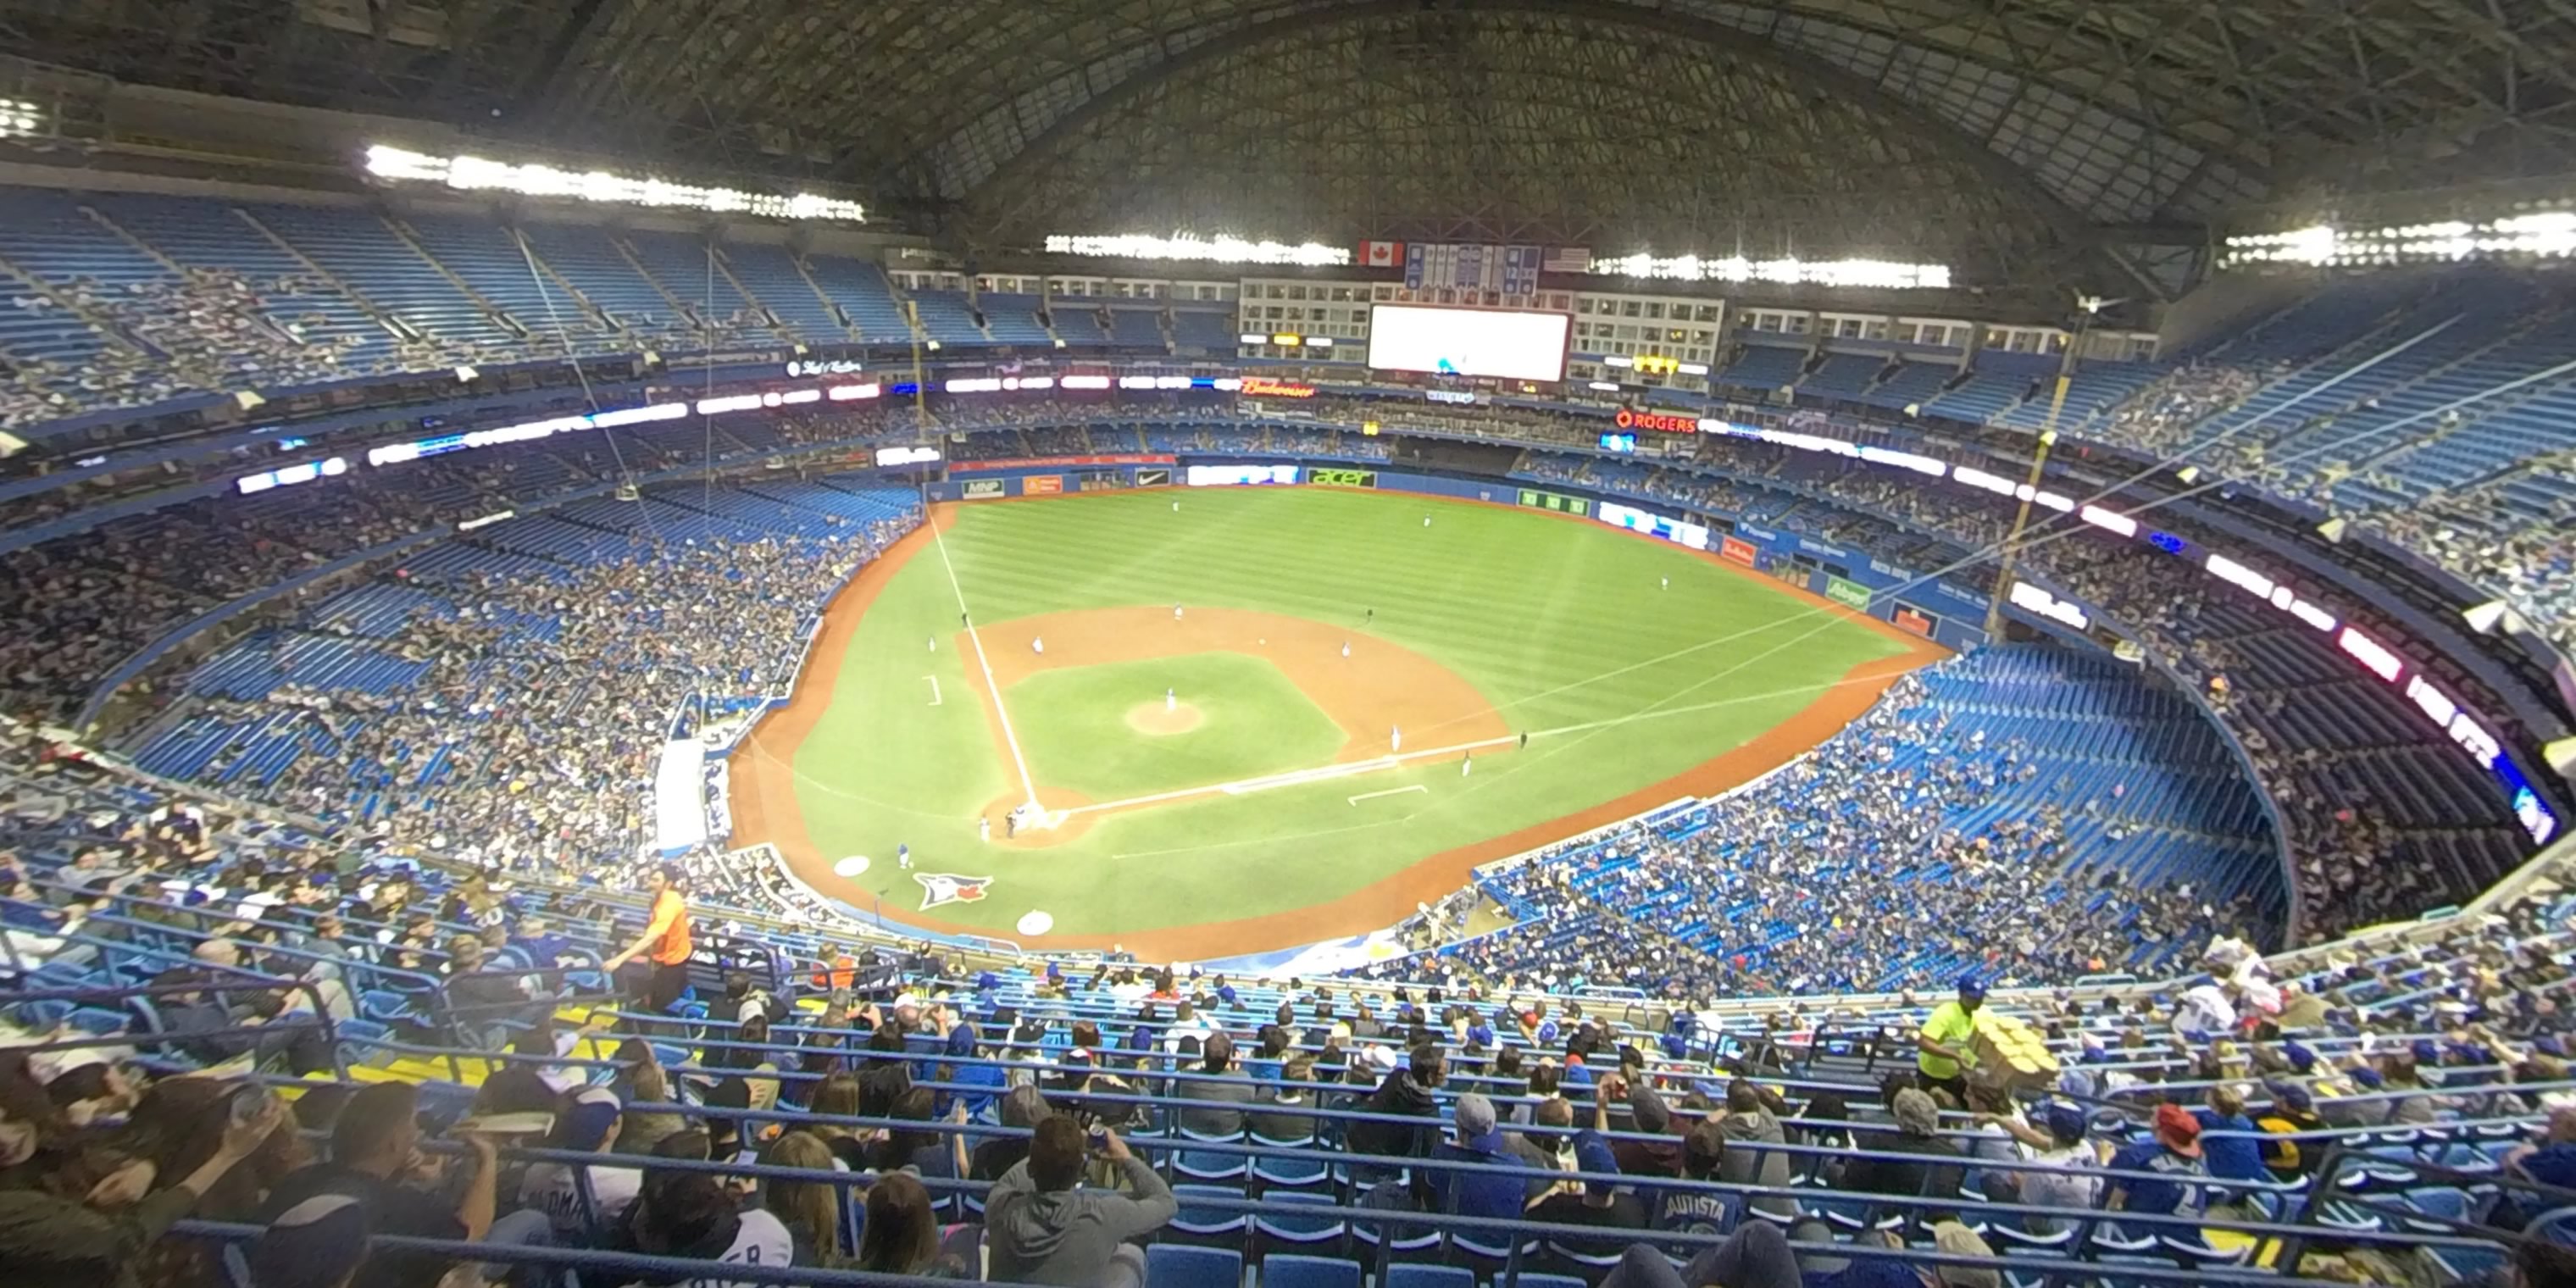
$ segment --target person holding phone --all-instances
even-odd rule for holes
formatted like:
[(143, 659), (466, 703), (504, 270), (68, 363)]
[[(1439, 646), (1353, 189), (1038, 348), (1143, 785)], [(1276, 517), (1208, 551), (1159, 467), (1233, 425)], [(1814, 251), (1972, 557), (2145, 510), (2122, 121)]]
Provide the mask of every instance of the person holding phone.
[[(1145, 1279), (1145, 1255), (1135, 1240), (1164, 1226), (1178, 1213), (1171, 1191), (1146, 1163), (1134, 1157), (1114, 1131), (1098, 1126), (1089, 1135), (1069, 1117), (1055, 1116), (1036, 1125), (1028, 1157), (1011, 1168), (989, 1193), (986, 1215), (992, 1277), (999, 1281), (1106, 1288), (1140, 1288)], [(1120, 1173), (1126, 1193), (1080, 1187), (1086, 1158), (1095, 1152)]]
[[(372, 1083), (352, 1094), (333, 1126), (331, 1161), (308, 1166), (284, 1178), (270, 1196), (261, 1223), (270, 1223), (317, 1195), (342, 1194), (358, 1200), (370, 1213), (370, 1227), (375, 1233), (438, 1239), (478, 1241), (486, 1237), (494, 1223), (498, 1166), (496, 1141), (484, 1134), (459, 1133), (471, 1152), (470, 1173), (452, 1201), (433, 1192), (443, 1169), (421, 1152), (417, 1088), (405, 1082)], [(443, 1255), (389, 1250), (368, 1255), (349, 1283), (349, 1288), (433, 1288), (455, 1263)]]

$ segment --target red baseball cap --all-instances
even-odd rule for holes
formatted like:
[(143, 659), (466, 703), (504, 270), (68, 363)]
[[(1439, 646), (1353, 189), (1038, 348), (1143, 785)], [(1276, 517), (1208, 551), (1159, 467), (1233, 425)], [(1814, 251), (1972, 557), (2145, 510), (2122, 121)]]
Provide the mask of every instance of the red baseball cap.
[(2153, 1118), (2153, 1131), (2158, 1140), (2175, 1153), (2185, 1157), (2199, 1158), (2203, 1151), (2199, 1139), (2201, 1128), (2199, 1121), (2181, 1106), (2170, 1103), (2158, 1105)]

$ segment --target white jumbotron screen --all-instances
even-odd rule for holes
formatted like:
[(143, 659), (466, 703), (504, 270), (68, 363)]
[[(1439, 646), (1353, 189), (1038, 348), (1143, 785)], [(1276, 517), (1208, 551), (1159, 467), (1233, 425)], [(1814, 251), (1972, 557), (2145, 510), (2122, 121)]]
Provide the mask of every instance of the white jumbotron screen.
[(1379, 304), (1372, 309), (1368, 364), (1373, 369), (1553, 382), (1563, 379), (1570, 315), (1557, 313)]

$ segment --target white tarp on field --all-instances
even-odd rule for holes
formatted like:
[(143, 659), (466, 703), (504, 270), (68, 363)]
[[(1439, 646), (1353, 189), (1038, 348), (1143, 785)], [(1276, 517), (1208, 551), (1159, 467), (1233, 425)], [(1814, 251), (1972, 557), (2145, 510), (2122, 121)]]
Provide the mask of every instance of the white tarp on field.
[(656, 779), (656, 846), (665, 854), (675, 854), (703, 843), (707, 839), (705, 747), (693, 738), (665, 742)]

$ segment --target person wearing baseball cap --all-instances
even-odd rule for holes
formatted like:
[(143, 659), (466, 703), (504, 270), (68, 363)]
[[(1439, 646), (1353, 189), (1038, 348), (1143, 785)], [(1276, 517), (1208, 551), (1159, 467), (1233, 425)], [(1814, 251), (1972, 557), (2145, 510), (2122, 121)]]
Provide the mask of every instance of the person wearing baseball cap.
[(2198, 1119), (2180, 1105), (2167, 1103), (2156, 1106), (2150, 1137), (2132, 1143), (2115, 1153), (2108, 1166), (2115, 1172), (2152, 1174), (2145, 1176), (2116, 1176), (2109, 1181), (2106, 1209), (2160, 1215), (2197, 1213), (2201, 1207), (2200, 1188), (2192, 1182), (2208, 1178)]
[[(2074, 1104), (2054, 1102), (2036, 1116), (2050, 1139), (2049, 1147), (2032, 1149), (2029, 1160), (2039, 1167), (2017, 1173), (2018, 1200), (2026, 1206), (2088, 1211), (2098, 1206), (2103, 1182), (2088, 1170), (2103, 1166), (2105, 1151), (2087, 1139), (2089, 1125), (2084, 1111)], [(2027, 1222), (2032, 1233), (2046, 1235), (2071, 1228), (2077, 1223), (2070, 1218), (2032, 1217)]]
[(2312, 1094), (2304, 1085), (2274, 1085), (2272, 1108), (2256, 1116), (2256, 1125), (2268, 1135), (2259, 1148), (2265, 1165), (2275, 1182), (2294, 1183), (2312, 1171), (2326, 1143), (2321, 1140), (2300, 1140), (2300, 1134), (2325, 1130), (2330, 1126), (2315, 1112)]
[[(544, 1211), (557, 1234), (584, 1240), (592, 1227), (579, 1199), (575, 1172), (587, 1173), (595, 1204), (594, 1215), (599, 1226), (613, 1224), (641, 1190), (641, 1169), (626, 1167), (583, 1167), (550, 1162), (530, 1165), (522, 1179), (518, 1200), (523, 1208)], [(618, 1138), (622, 1117), (622, 1103), (613, 1089), (594, 1085), (573, 1095), (557, 1118), (546, 1148), (575, 1152), (608, 1153)]]
[(1486, 1169), (1520, 1166), (1520, 1159), (1508, 1152), (1493, 1103), (1483, 1094), (1471, 1092), (1461, 1095), (1453, 1105), (1453, 1138), (1433, 1148), (1434, 1160), (1484, 1165), (1476, 1170), (1415, 1168), (1426, 1209), (1450, 1214), (1501, 1219), (1518, 1218), (1524, 1207), (1524, 1179)]
[(1647, 1228), (1649, 1217), (1643, 1202), (1634, 1194), (1623, 1190), (1617, 1177), (1618, 1163), (1609, 1143), (1596, 1131), (1578, 1133), (1574, 1150), (1575, 1171), (1590, 1174), (1584, 1179), (1581, 1195), (1560, 1191), (1527, 1209), (1526, 1218), (1534, 1222), (1594, 1227), (1602, 1233), (1594, 1236), (1550, 1236), (1551, 1241), (1585, 1256), (1619, 1256), (1631, 1240), (1623, 1233)]
[(1970, 1044), (1977, 1029), (1977, 1015), (1987, 994), (1984, 984), (1972, 975), (1959, 978), (1956, 999), (1943, 1003), (1929, 1014), (1917, 1036), (1918, 1069), (1925, 1087), (1948, 1090), (1957, 1102), (1966, 1102), (1965, 1068), (1973, 1067), (1976, 1058)]

